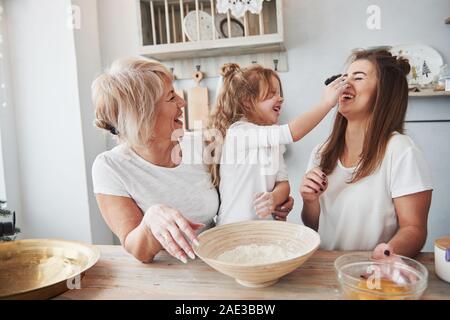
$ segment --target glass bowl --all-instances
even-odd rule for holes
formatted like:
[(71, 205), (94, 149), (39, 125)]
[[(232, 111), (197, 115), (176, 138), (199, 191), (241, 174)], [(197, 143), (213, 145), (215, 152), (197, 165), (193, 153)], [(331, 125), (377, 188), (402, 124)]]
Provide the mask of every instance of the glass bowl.
[(422, 264), (412, 259), (405, 257), (396, 255), (388, 260), (375, 260), (371, 259), (371, 253), (353, 253), (346, 254), (336, 259), (334, 264), (341, 290), (344, 298), (355, 300), (412, 300), (419, 299), (427, 287), (428, 271)]

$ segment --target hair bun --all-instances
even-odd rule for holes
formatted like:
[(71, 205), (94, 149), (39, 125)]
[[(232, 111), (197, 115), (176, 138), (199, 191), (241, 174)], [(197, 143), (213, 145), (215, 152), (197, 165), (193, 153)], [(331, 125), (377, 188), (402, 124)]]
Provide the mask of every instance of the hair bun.
[(99, 119), (95, 119), (94, 121), (94, 125), (99, 128), (102, 129), (103, 129), (107, 130), (108, 124), (106, 121)]
[(224, 77), (228, 77), (232, 75), (241, 70), (240, 66), (238, 64), (234, 63), (227, 63), (222, 66), (220, 70), (220, 74)]
[(94, 124), (97, 127), (101, 129), (107, 130), (108, 131), (112, 134), (114, 135), (118, 135), (116, 128), (107, 122), (103, 120), (99, 119), (95, 119)]
[(406, 76), (410, 73), (411, 69), (411, 67), (408, 59), (407, 59), (403, 57), (398, 57), (397, 60), (397, 64), (399, 68), (403, 73)]

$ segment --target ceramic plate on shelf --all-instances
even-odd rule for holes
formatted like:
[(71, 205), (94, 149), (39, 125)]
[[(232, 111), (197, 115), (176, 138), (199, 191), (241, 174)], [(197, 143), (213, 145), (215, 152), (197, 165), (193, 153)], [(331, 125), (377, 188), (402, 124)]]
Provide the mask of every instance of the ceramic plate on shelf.
[(436, 50), (429, 46), (417, 44), (411, 44), (409, 45), (400, 45), (394, 46), (389, 50), (392, 54), (401, 56), (407, 58), (411, 66), (411, 71), (408, 77), (408, 82), (410, 86), (426, 86), (431, 84), (439, 74), (441, 66), (444, 64), (442, 56)]
[[(211, 15), (204, 11), (199, 10), (199, 18), (200, 36), (200, 40), (213, 40), (213, 24)], [(184, 21), (184, 27), (186, 35), (190, 41), (197, 41), (197, 16), (196, 11), (191, 11), (185, 16)], [(216, 38), (218, 38), (219, 33), (216, 28)]]
[[(219, 30), (220, 38), (228, 38), (228, 19), (226, 14), (218, 14), (215, 16), (215, 20), (216, 30)], [(234, 17), (230, 17), (231, 35), (231, 37), (243, 37), (245, 34), (244, 25), (242, 19), (238, 19)]]

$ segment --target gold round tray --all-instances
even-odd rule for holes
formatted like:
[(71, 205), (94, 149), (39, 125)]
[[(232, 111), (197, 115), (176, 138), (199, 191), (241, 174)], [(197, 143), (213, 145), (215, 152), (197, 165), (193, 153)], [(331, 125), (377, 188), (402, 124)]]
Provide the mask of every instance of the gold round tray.
[(99, 250), (93, 246), (77, 242), (61, 240), (45, 239), (32, 239), (30, 240), (20, 240), (0, 243), (0, 299), (48, 299), (58, 295), (70, 289), (74, 289), (79, 288), (80, 282), (84, 272), (93, 266), (98, 260), (100, 256)]

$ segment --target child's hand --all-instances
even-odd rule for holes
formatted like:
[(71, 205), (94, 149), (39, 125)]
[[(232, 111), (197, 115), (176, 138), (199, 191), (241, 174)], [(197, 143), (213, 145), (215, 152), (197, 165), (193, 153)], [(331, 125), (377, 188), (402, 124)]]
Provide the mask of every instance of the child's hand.
[(326, 87), (322, 95), (321, 103), (331, 109), (332, 108), (338, 103), (339, 97), (343, 91), (347, 88), (347, 83), (344, 77), (345, 76), (340, 76), (340, 77), (336, 79), (328, 85)]
[(254, 198), (254, 203), (253, 201), (255, 211), (259, 218), (264, 218), (268, 216), (271, 215), (275, 208), (274, 204), (273, 193), (271, 192), (260, 192), (262, 193), (257, 193)]

